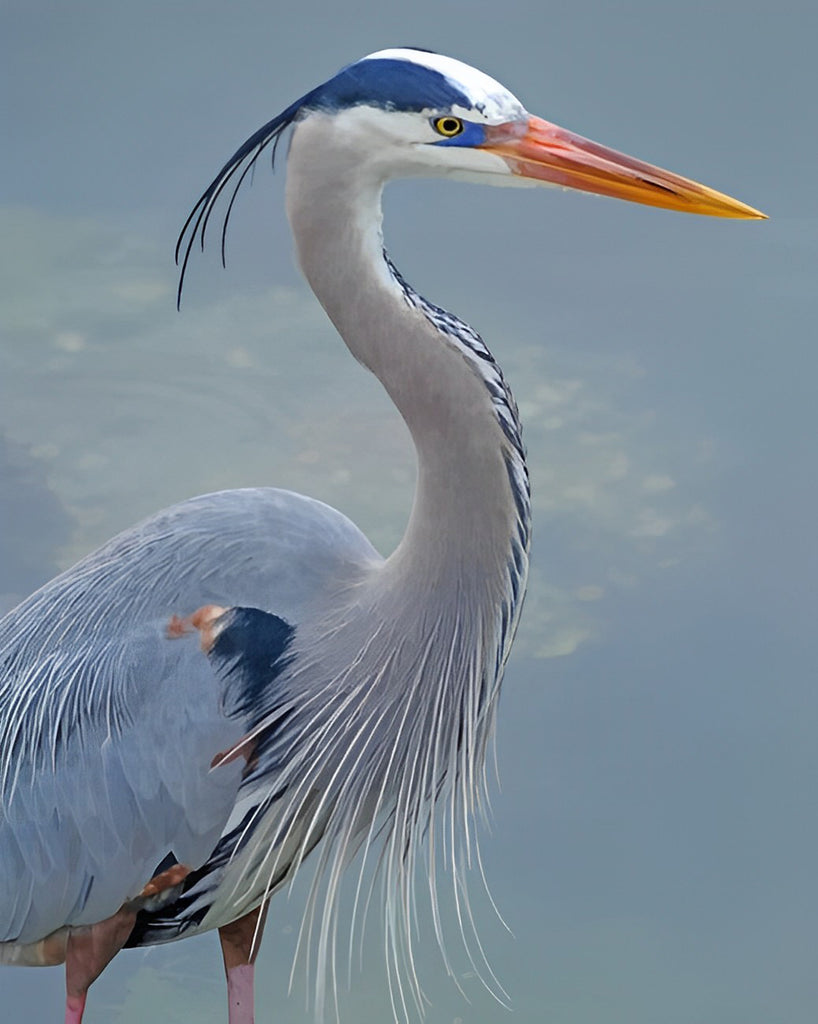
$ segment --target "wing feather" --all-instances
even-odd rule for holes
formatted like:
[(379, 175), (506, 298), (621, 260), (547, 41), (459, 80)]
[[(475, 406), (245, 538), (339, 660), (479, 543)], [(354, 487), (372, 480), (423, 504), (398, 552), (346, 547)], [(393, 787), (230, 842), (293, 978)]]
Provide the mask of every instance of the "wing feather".
[(319, 595), (380, 557), (348, 519), (320, 503), (271, 488), (212, 494), (175, 506), (124, 533), (34, 594), (0, 621), (0, 942), (33, 943), (66, 924), (85, 924), (104, 919), (139, 892), (167, 856), (194, 868), (204, 864), (217, 845), (234, 806), (245, 763), (238, 758), (211, 769), (214, 756), (238, 743), (252, 723), (257, 690), (236, 692), (242, 678), (213, 664), (201, 647), (199, 634), (168, 635), (172, 615), (188, 616), (204, 604), (256, 608), (295, 624)]

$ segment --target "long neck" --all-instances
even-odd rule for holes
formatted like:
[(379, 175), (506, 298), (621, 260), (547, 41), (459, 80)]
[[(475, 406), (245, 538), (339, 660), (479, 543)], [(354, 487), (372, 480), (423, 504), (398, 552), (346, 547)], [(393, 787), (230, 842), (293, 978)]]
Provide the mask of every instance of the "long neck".
[(418, 482), (413, 509), (404, 539), (388, 563), (403, 575), (429, 581), (477, 576), (483, 588), (493, 580), (507, 587), (509, 557), (528, 546), (528, 486), (516, 408), (498, 367), (478, 336), (458, 320), (421, 299), (402, 280), (384, 255), (381, 231), (381, 181), (362, 172), (353, 152), (341, 167), (334, 152), (331, 172), (323, 171), (306, 123), (297, 129), (289, 157), (287, 204), (300, 262), (309, 283), (354, 356), (378, 377), (408, 425), (418, 454)]
[[(398, 966), (406, 955), (412, 977), (414, 874), (424, 840), (434, 863), (442, 831), (447, 831), (456, 899), (463, 899), (462, 864), (474, 854), (470, 818), (485, 798), (485, 756), (491, 738), (503, 669), (515, 630), (527, 574), (530, 508), (528, 484), (516, 409), (501, 372), (478, 336), (454, 317), (424, 301), (405, 284), (384, 255), (380, 228), (382, 177), (368, 175), (361, 153), (332, 133), (332, 118), (313, 113), (296, 127), (289, 155), (287, 205), (303, 272), (352, 354), (378, 377), (409, 427), (418, 455), (418, 483), (407, 531), (393, 554), (335, 600), (296, 629), (293, 679), (295, 752), (285, 760), (302, 794), (327, 791), (320, 804), (330, 808), (324, 847), (336, 850), (332, 876), (360, 841), (368, 849), (376, 834), (369, 822), (385, 819), (384, 848), (378, 858), (387, 886), (386, 931), (390, 960)], [(435, 919), (439, 913), (434, 870), (430, 892)], [(322, 701), (315, 703), (315, 681), (320, 680)]]

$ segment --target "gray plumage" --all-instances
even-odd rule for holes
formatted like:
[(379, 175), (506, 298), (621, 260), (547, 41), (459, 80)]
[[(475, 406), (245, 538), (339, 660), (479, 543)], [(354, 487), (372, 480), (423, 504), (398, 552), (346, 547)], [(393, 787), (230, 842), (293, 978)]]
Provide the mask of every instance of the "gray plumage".
[[(231, 597), (229, 604), (262, 608), (297, 623), (318, 595), (347, 585), (380, 559), (360, 532), (343, 516), (321, 503), (284, 491), (257, 489), (217, 493), (182, 503), (122, 534), (39, 591), (0, 621), (0, 784), (3, 812), (0, 822), (0, 891), (15, 894), (13, 904), (0, 904), (0, 939), (27, 944), (66, 924), (86, 924), (102, 918), (140, 890), (169, 851), (181, 862), (201, 866), (215, 847), (235, 800), (242, 776), (239, 761), (211, 770), (211, 758), (239, 741), (247, 730), (248, 716), (231, 715), (231, 680), (216, 677), (194, 634), (170, 639), (166, 632), (171, 616)], [(66, 882), (59, 901), (52, 890), (55, 877)]]

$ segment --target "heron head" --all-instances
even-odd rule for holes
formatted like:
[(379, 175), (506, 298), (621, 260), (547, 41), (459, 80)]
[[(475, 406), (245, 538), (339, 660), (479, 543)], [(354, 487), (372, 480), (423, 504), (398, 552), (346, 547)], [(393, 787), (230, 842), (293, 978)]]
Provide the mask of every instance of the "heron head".
[(332, 133), (333, 143), (354, 149), (357, 160), (382, 179), (411, 176), (444, 176), (499, 185), (549, 185), (596, 193), (686, 212), (738, 218), (760, 218), (765, 215), (715, 190), (593, 142), (528, 113), (519, 99), (493, 78), (455, 59), (422, 50), (405, 48), (378, 51), (350, 65), (302, 99), (298, 119), (323, 114), (325, 128)]
[(593, 142), (528, 113), (516, 97), (493, 78), (457, 60), (424, 50), (405, 48), (378, 51), (350, 65), (296, 101), (253, 134), (226, 163), (198, 201), (181, 232), (176, 255), (182, 265), (177, 303), (194, 240), (199, 237), (203, 246), (208, 221), (219, 196), (232, 182), (232, 192), (222, 229), (222, 257), (223, 263), (226, 230), (236, 193), (261, 154), (270, 147), (273, 154), (286, 130), (294, 125), (296, 141), (311, 136), (314, 152), (331, 153), (337, 164), (346, 156), (346, 166), (380, 184), (393, 177), (442, 176), (498, 185), (549, 185), (595, 193), (680, 211), (733, 218), (760, 219), (766, 215), (715, 190)]

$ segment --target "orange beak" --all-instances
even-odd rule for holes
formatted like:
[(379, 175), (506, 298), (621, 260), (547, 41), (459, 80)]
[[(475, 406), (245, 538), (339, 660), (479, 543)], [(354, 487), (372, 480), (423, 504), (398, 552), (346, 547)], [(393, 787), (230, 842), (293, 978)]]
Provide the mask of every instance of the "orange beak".
[(542, 119), (530, 115), (528, 122), (514, 122), (487, 128), (482, 148), (503, 157), (515, 174), (556, 185), (689, 213), (744, 219), (766, 219), (766, 215), (726, 195), (690, 180), (593, 142)]

